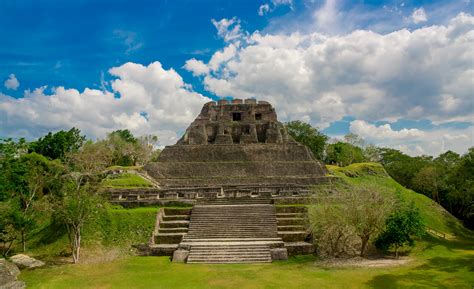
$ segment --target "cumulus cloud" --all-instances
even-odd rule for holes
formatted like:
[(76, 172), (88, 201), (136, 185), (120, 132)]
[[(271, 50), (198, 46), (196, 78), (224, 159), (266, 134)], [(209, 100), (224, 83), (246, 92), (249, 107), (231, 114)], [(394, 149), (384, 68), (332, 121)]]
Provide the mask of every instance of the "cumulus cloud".
[(18, 80), (14, 74), (10, 74), (9, 77), (4, 83), (5, 88), (13, 90), (16, 90), (19, 86), (20, 84)]
[(435, 25), (411, 31), (404, 29), (385, 34), (362, 30), (357, 30), (345, 35), (333, 36), (317, 33), (270, 34), (252, 33), (245, 45), (238, 46), (231, 43), (213, 55), (208, 63), (209, 73), (203, 79), (207, 90), (221, 97), (231, 96), (240, 98), (253, 97), (274, 102), (282, 120), (297, 119), (307, 119), (313, 124), (323, 128), (347, 115), (366, 121), (427, 118), (434, 122), (459, 121), (472, 121), (474, 114), (472, 107), (472, 94), (474, 90), (472, 62), (474, 58), (474, 16), (461, 13), (445, 25)]
[(421, 7), (419, 8), (414, 10), (411, 16), (413, 23), (417, 24), (422, 22), (426, 22), (427, 20), (427, 16), (425, 11), (423, 7)]
[(116, 129), (129, 129), (137, 135), (148, 134), (157, 134), (160, 138), (160, 146), (174, 143), (178, 137), (177, 132), (181, 131), (195, 118), (203, 104), (210, 100), (193, 90), (186, 84), (178, 73), (172, 69), (167, 70), (163, 68), (160, 62), (153, 62), (147, 66), (133, 63), (128, 63), (110, 69), (109, 73), (116, 78), (111, 81), (111, 91), (86, 88), (81, 92), (75, 89), (67, 89), (63, 87), (53, 88), (51, 92), (47, 94), (47, 87), (41, 87), (31, 91), (26, 91), (23, 98), (17, 99), (0, 93), (0, 135), (34, 137), (38, 137), (52, 130), (67, 129), (74, 126), (79, 128), (90, 137), (95, 138), (104, 137), (106, 133)]
[(378, 126), (361, 120), (356, 120), (351, 122), (350, 127), (351, 132), (359, 135), (370, 142), (378, 145), (398, 149), (410, 155), (420, 155), (424, 154), (431, 155), (439, 155), (447, 150), (451, 150), (460, 153), (465, 153), (466, 148), (474, 146), (474, 125), (464, 129), (436, 129), (425, 131), (417, 129), (409, 129), (393, 130), (390, 124), (386, 124)]
[(190, 59), (185, 62), (184, 68), (189, 71), (195, 76), (198, 76), (203, 75), (209, 73), (209, 67), (201, 61), (194, 58)]
[(212, 19), (211, 21), (216, 28), (217, 29), (217, 33), (220, 38), (224, 39), (225, 42), (233, 42), (240, 41), (245, 39), (248, 33), (241, 28), (240, 19), (234, 17), (230, 19), (224, 18), (218, 21)]

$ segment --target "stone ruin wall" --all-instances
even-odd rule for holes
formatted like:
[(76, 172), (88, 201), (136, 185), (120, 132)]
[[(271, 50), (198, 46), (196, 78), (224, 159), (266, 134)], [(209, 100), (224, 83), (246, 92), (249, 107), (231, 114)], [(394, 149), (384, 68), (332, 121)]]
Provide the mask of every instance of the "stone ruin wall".
[(233, 99), (232, 101), (224, 100), (220, 100), (217, 102), (210, 102), (204, 105), (199, 116), (195, 120), (186, 131), (183, 137), (178, 141), (178, 145), (230, 144), (242, 144), (265, 143), (281, 144), (283, 143), (294, 142), (288, 135), (282, 123), (278, 122), (275, 110), (270, 103), (253, 99), (247, 99), (244, 101), (240, 99)]

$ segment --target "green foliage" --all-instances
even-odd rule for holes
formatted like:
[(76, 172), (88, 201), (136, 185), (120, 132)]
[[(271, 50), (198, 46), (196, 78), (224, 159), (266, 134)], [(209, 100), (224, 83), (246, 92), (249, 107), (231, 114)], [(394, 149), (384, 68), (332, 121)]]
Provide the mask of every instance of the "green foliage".
[(83, 144), (86, 138), (82, 136), (80, 130), (76, 128), (72, 128), (68, 131), (64, 131), (62, 130), (55, 133), (54, 134), (50, 132), (45, 136), (30, 144), (29, 148), (30, 152), (35, 152), (51, 159), (59, 159), (64, 160), (67, 154), (69, 153), (78, 151)]
[(468, 227), (474, 228), (474, 191), (473, 187), (474, 181), (474, 148), (470, 148), (466, 155), (460, 156), (456, 153), (449, 151), (435, 158), (427, 156), (411, 157), (397, 150), (391, 149), (382, 149), (382, 163), (389, 174), (398, 182), (408, 188), (413, 189), (430, 197), (434, 200), (439, 203), (457, 217), (463, 220)]
[(12, 210), (10, 228), (14, 228), (19, 231), (24, 251), (26, 248), (26, 241), (31, 230), (33, 230), (36, 224), (35, 219), (38, 212), (46, 208), (40, 204), (47, 205), (47, 202), (43, 202), (43, 195), (55, 193), (60, 183), (59, 176), (64, 172), (63, 167), (58, 161), (51, 161), (41, 155), (34, 153), (30, 153), (10, 160), (4, 164), (2, 168), (3, 180), (0, 188), (4, 193), (11, 205)]
[(365, 161), (363, 150), (361, 148), (345, 142), (338, 142), (334, 144), (329, 144), (326, 149), (326, 153), (325, 162), (329, 164), (335, 164), (341, 166), (345, 166), (349, 165), (353, 163), (360, 163)]
[(17, 142), (11, 138), (6, 138), (8, 139), (0, 139), (0, 169), (1, 167), (1, 163), (10, 159), (17, 157), (19, 157), (27, 152), (28, 148), (28, 144), (24, 138), (20, 138)]
[(148, 135), (140, 138), (135, 138), (129, 130), (118, 130), (109, 134), (103, 144), (109, 149), (111, 156), (111, 165), (126, 166), (142, 165), (151, 160), (154, 153), (154, 147), (159, 139), (155, 136)]
[(109, 138), (112, 138), (117, 137), (128, 143), (137, 143), (138, 139), (127, 129), (123, 130), (116, 130), (109, 134)]
[(286, 123), (286, 126), (288, 133), (292, 138), (308, 147), (317, 159), (322, 160), (325, 146), (328, 139), (328, 137), (322, 133), (316, 128), (312, 127), (310, 124), (300, 121), (293, 121)]
[(402, 205), (398, 208), (387, 218), (384, 229), (377, 237), (374, 244), (378, 249), (386, 252), (393, 247), (395, 250), (396, 257), (398, 257), (398, 250), (400, 247), (407, 246), (414, 247), (414, 236), (421, 236), (424, 232), (424, 227), (422, 218), (417, 207), (416, 207), (412, 201), (408, 206)]

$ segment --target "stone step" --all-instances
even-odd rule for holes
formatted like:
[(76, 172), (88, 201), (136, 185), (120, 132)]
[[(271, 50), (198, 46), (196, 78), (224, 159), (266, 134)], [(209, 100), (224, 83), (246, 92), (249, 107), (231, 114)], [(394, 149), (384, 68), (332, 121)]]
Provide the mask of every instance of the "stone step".
[(301, 225), (285, 225), (283, 226), (278, 226), (277, 228), (278, 232), (283, 231), (303, 231), (305, 230), (305, 226)]
[(191, 215), (163, 215), (162, 217), (163, 221), (167, 221), (184, 220), (189, 220), (190, 216)]
[(277, 221), (278, 226), (293, 225), (303, 225), (305, 224), (304, 219), (300, 218), (278, 218)]
[(186, 233), (188, 232), (188, 228), (186, 227), (180, 227), (176, 228), (159, 228), (158, 232), (161, 233)]
[(305, 241), (305, 240), (308, 235), (309, 234), (305, 231), (284, 231), (282, 232), (278, 232), (278, 236), (281, 237), (284, 242), (290, 242)]
[(303, 206), (277, 206), (275, 207), (276, 213), (307, 213), (307, 207)]
[(186, 235), (186, 233), (163, 233), (155, 236), (155, 244), (179, 244), (183, 238), (184, 235)]
[(285, 248), (286, 246), (288, 252), (288, 256), (312, 254), (315, 252), (315, 248), (313, 244), (306, 242), (285, 242)]
[(227, 245), (201, 246), (197, 245), (197, 246), (192, 245), (190, 251), (188, 258), (188, 263), (244, 263), (249, 262), (253, 263), (260, 262), (271, 262), (271, 257), (270, 248), (266, 245), (257, 245), (249, 243), (243, 243), (238, 245)]
[(188, 227), (189, 225), (189, 221), (163, 221), (161, 222), (160, 223), (160, 228), (171, 228)]
[(164, 208), (165, 215), (190, 215), (192, 210), (192, 208), (190, 207), (188, 208)]
[(303, 218), (307, 215), (304, 213), (276, 213), (276, 217), (279, 218)]

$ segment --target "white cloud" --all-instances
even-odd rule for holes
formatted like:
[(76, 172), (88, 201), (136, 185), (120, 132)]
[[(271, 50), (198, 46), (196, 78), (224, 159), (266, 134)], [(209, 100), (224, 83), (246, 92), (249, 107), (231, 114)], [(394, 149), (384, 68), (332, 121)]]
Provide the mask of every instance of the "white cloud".
[(270, 13), (270, 5), (267, 3), (260, 5), (258, 12), (258, 15), (262, 16), (268, 13), (269, 11)]
[(194, 76), (198, 76), (206, 74), (210, 73), (209, 72), (209, 67), (201, 61), (194, 58), (193, 58), (186, 61), (184, 67), (186, 70), (191, 71)]
[(418, 129), (402, 129), (398, 131), (392, 129), (390, 124), (386, 124), (378, 126), (359, 120), (351, 121), (350, 128), (351, 132), (359, 135), (368, 141), (377, 145), (398, 149), (412, 156), (426, 154), (435, 156), (448, 150), (451, 150), (460, 153), (465, 153), (467, 148), (474, 146), (474, 125), (464, 129), (435, 129), (427, 131), (423, 131)]
[(246, 31), (242, 30), (239, 18), (234, 17), (230, 19), (224, 18), (218, 21), (212, 19), (211, 21), (216, 28), (218, 36), (222, 38), (226, 42), (234, 42), (238, 41), (245, 40), (247, 33)]
[(159, 136), (161, 145), (173, 144), (177, 139), (177, 132), (184, 130), (198, 114), (203, 104), (209, 99), (191, 90), (178, 73), (171, 69), (165, 70), (158, 61), (145, 66), (140, 64), (128, 63), (110, 69), (109, 73), (117, 78), (111, 82), (112, 91), (105, 91), (87, 88), (81, 92), (75, 89), (67, 89), (63, 87), (54, 88), (51, 93), (46, 93), (47, 88), (43, 87), (30, 91), (26, 91), (23, 98), (17, 99), (0, 93), (0, 135), (34, 137), (38, 137), (52, 130), (68, 129), (74, 126), (79, 128), (90, 137), (95, 138), (104, 137), (106, 133), (116, 129), (129, 129), (137, 135), (148, 134), (155, 134)]
[(411, 16), (413, 23), (417, 24), (422, 22), (426, 22), (428, 20), (427, 17), (426, 13), (423, 7), (421, 7), (419, 8), (414, 10)]
[(16, 90), (19, 86), (20, 84), (18, 80), (14, 74), (10, 74), (8, 79), (4, 82), (4, 86), (8, 89)]
[(325, 127), (347, 115), (366, 121), (427, 118), (434, 122), (461, 121), (472, 121), (474, 114), (472, 107), (472, 94), (474, 90), (472, 62), (474, 58), (474, 17), (468, 14), (460, 14), (445, 25), (436, 25), (408, 31), (404, 29), (385, 34), (361, 30), (354, 31), (346, 35), (331, 36), (318, 33), (268, 34), (262, 35), (259, 31), (250, 35), (246, 44), (239, 46), (228, 44), (223, 50), (216, 52), (208, 63), (209, 73), (203, 78), (206, 89), (222, 97), (230, 96), (242, 98), (251, 97), (268, 100), (274, 103), (282, 120), (307, 118), (314, 125)]
[(340, 13), (338, 9), (338, 0), (326, 0), (320, 9), (316, 10), (313, 15), (315, 19), (317, 28), (318, 30), (328, 32), (337, 32), (339, 29), (339, 23)]

